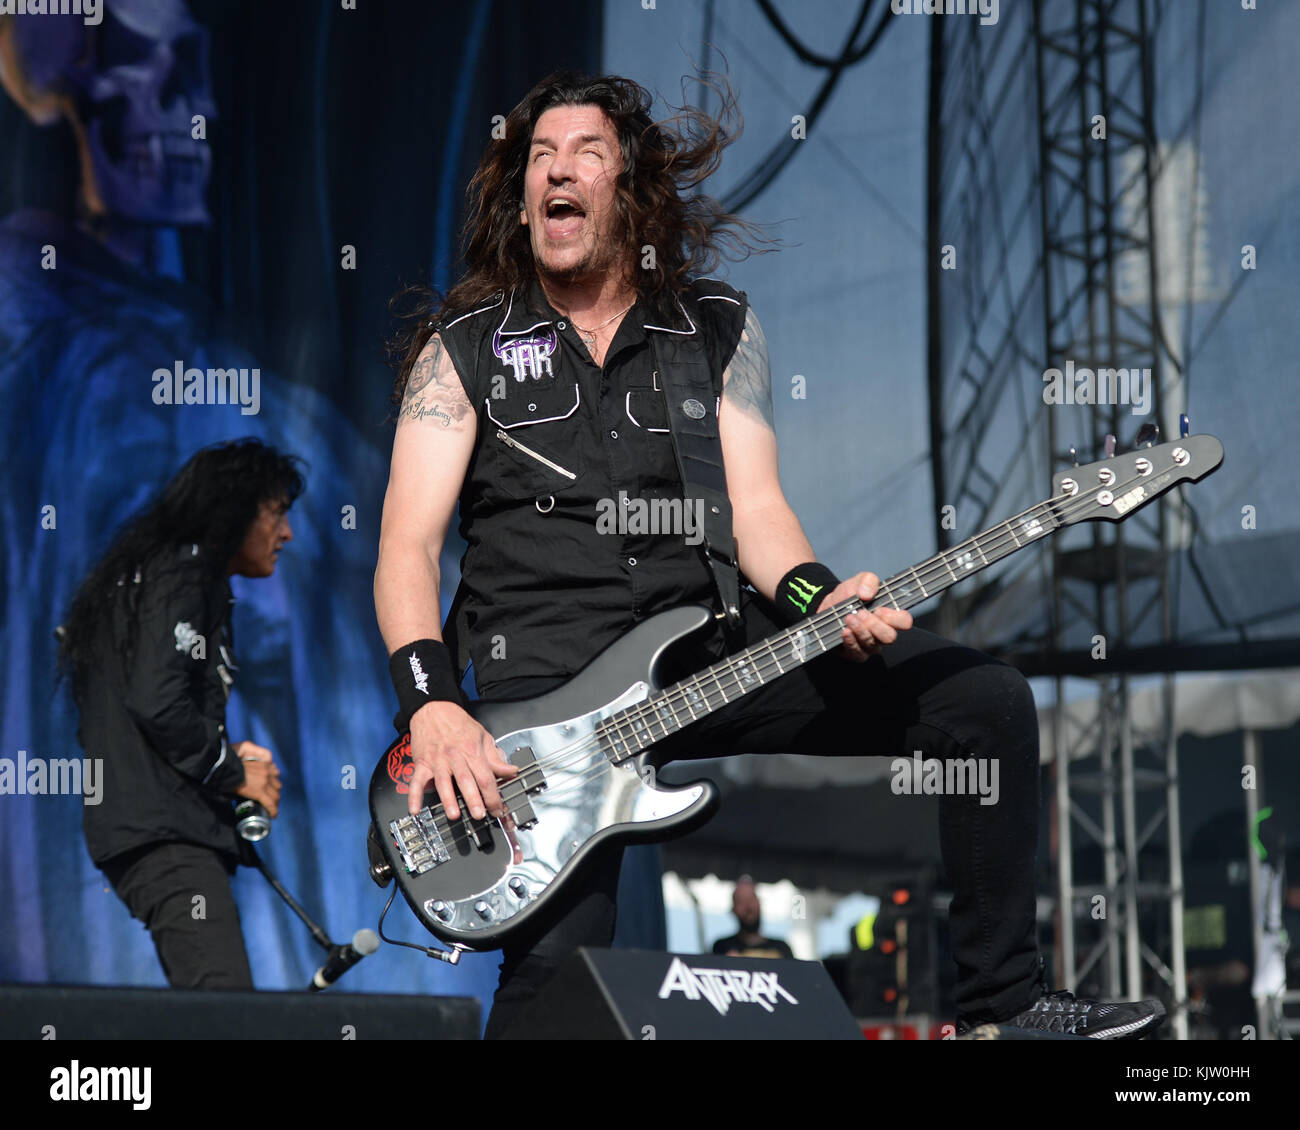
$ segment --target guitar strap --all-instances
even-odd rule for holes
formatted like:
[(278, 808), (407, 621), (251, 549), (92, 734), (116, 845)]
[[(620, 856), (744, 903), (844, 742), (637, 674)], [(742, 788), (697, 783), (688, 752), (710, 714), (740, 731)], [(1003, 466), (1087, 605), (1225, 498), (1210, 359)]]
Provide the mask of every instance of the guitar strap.
[(735, 628), (740, 622), (739, 576), (732, 526), (732, 510), (727, 490), (718, 423), (721, 381), (711, 370), (700, 331), (688, 334), (652, 330), (649, 336), (657, 373), (663, 383), (670, 431), (686, 501), (698, 498), (703, 500), (703, 532), (706, 554), (728, 627)]

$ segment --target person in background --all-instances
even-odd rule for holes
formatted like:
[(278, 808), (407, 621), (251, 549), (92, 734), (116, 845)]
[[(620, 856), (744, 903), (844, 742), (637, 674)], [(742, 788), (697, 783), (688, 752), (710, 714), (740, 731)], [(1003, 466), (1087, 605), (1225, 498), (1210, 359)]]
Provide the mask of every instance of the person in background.
[(281, 779), (271, 751), (250, 741), (230, 742), (225, 727), (226, 705), (237, 667), (232, 655), (230, 576), (270, 577), (284, 543), (293, 538), (286, 512), (305, 487), (297, 460), (251, 438), (204, 448), (190, 459), (146, 508), (130, 519), (80, 584), (60, 632), (60, 665), (69, 676), (80, 719), (78, 737), (88, 757), (102, 762), (100, 803), (84, 806), (83, 827), (89, 854), (133, 916), (146, 925), (172, 988), (253, 989), (251, 972), (230, 880), (241, 858), (232, 798), (249, 798), (277, 816)]
[(712, 953), (719, 955), (758, 958), (793, 958), (793, 954), (787, 943), (780, 939), (765, 937), (761, 931), (761, 907), (754, 881), (749, 875), (742, 875), (737, 881), (733, 894), (732, 906), (739, 928), (736, 934), (716, 940), (713, 945)]

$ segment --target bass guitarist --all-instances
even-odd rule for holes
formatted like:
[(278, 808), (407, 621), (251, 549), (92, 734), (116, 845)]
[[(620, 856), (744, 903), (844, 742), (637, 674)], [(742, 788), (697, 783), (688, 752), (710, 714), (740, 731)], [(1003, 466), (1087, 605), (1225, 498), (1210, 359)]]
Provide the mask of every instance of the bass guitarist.
[[(679, 603), (711, 603), (718, 614), (711, 636), (673, 659), (684, 675), (841, 600), (873, 597), (879, 578), (865, 571), (842, 581), (820, 564), (780, 486), (767, 353), (762, 330), (743, 294), (703, 276), (728, 246), (750, 246), (751, 227), (692, 190), (717, 167), (736, 113), (728, 91), (718, 120), (689, 109), (669, 123), (652, 122), (650, 94), (629, 79), (561, 73), (543, 80), (509, 113), (503, 138), (490, 142), (470, 187), (464, 276), (441, 303), (427, 293), (398, 344), (397, 423), (375, 581), (377, 613), (401, 707), (396, 724), (411, 731), (410, 811), (435, 791), (449, 818), (503, 816), (498, 782), (516, 774), (490, 736), (462, 707), (458, 678), (471, 658), (482, 698), (528, 698), (555, 688), (642, 619)], [(908, 612), (882, 609), (848, 617), (838, 656), (817, 659), (686, 728), (655, 749), (658, 761), (762, 752), (998, 759), (1001, 785), (997, 804), (975, 795), (944, 795), (940, 803), (941, 850), (954, 892), (950, 915), (959, 1029), (990, 1021), (1060, 1028), (1101, 1039), (1142, 1035), (1164, 1017), (1159, 1001), (1107, 1005), (1047, 991), (1035, 935), (1034, 858), (1038, 832), (1038, 724), (1026, 679), (1008, 665), (914, 628)], [(498, 1037), (577, 946), (611, 943), (621, 851), (608, 848), (560, 912), (506, 947), (486, 1035)], [(704, 540), (645, 528), (645, 523), (604, 521), (610, 500), (701, 506)], [(446, 637), (440, 623), (439, 556), (456, 503), (467, 550)], [(865, 449), (880, 423), (863, 422)]]

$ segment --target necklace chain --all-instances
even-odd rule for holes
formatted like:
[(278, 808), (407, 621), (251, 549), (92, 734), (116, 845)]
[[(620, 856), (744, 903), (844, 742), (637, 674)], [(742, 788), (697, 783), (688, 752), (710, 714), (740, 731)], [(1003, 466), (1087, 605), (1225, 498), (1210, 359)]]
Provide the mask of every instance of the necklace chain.
[(616, 319), (624, 315), (635, 305), (635, 301), (627, 307), (619, 311), (595, 327), (589, 329), (581, 326), (570, 317), (570, 321), (579, 333), (583, 341), (589, 345), (594, 343), (597, 331), (608, 325)]

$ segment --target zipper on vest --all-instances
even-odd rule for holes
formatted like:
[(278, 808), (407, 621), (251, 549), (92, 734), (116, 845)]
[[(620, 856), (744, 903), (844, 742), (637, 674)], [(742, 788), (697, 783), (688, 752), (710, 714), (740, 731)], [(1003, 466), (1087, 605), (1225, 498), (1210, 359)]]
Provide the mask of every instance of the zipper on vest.
[(566, 469), (521, 443), (509, 435), (503, 430), (498, 430), (496, 434), (498, 439), (504, 442), (509, 446), (518, 450), (571, 480), (576, 480), (576, 474)]

